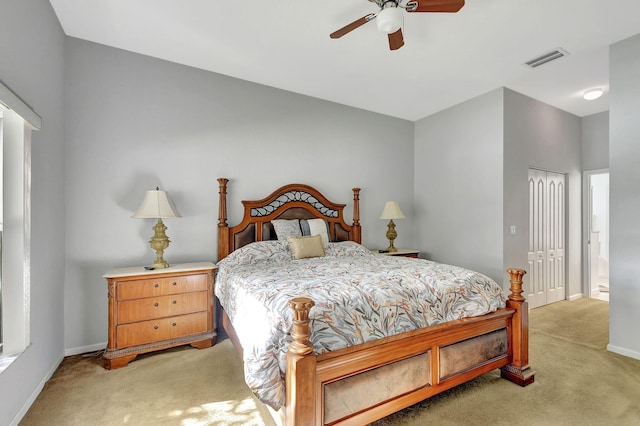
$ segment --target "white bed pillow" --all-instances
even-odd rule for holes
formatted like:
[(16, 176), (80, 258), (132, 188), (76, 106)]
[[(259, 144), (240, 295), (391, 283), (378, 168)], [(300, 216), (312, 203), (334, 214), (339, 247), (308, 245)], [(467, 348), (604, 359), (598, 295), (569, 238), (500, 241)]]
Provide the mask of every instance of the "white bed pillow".
[(327, 247), (330, 241), (329, 236), (329, 232), (328, 223), (323, 219), (300, 219), (300, 227), (302, 231), (302, 235), (305, 236), (320, 235), (322, 241), (325, 248)]

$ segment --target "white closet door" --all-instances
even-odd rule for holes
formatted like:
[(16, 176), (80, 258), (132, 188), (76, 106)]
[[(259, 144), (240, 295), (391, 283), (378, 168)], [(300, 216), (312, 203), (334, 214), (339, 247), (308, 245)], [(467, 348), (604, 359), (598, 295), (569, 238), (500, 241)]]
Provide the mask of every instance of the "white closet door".
[(527, 298), (531, 308), (542, 306), (546, 304), (565, 299), (565, 175), (534, 169), (529, 169), (529, 232), (528, 265), (529, 285), (527, 289)]
[(565, 176), (557, 173), (547, 172), (547, 185), (549, 198), (548, 219), (548, 228), (547, 255), (548, 275), (547, 298), (546, 303), (552, 303), (565, 299), (565, 216)]
[(532, 308), (546, 304), (546, 296), (545, 285), (546, 279), (545, 274), (546, 268), (545, 243), (547, 238), (545, 234), (546, 213), (546, 195), (547, 191), (546, 184), (546, 172), (534, 169), (529, 169), (529, 236), (528, 259), (528, 271), (529, 283), (526, 296), (530, 307)]

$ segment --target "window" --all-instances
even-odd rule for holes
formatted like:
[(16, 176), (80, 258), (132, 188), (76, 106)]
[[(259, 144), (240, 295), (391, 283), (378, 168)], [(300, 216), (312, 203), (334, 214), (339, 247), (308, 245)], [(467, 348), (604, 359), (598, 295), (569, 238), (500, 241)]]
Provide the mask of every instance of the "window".
[(3, 108), (0, 108), (0, 355), (4, 354), (3, 353), (2, 322), (2, 234), (3, 212), (3, 167), (2, 168), (3, 160), (3, 148), (2, 127)]
[(18, 97), (0, 82), (0, 176), (0, 254), (0, 372), (4, 369), (11, 361), (27, 347), (30, 341), (29, 331), (30, 281), (30, 197), (31, 175), (30, 165), (31, 151), (31, 130), (40, 128), (41, 118)]

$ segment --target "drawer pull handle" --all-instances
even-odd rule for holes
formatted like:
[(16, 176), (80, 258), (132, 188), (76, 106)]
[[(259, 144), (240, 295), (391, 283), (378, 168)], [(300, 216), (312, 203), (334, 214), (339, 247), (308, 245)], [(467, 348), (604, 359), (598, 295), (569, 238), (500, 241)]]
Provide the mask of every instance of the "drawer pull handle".
[(177, 302), (178, 301), (174, 300), (173, 299), (172, 304), (176, 304)]
[(175, 282), (173, 282), (172, 285), (175, 286), (178, 284)]
[(173, 324), (172, 322), (172, 326), (176, 327), (174, 326), (178, 325), (174, 322)]
[(157, 324), (155, 327), (154, 325), (154, 330), (157, 330), (158, 328)]
[(157, 284), (156, 282), (154, 285), (155, 288), (158, 288), (159, 286), (158, 282)]
[(158, 307), (160, 305), (158, 303), (154, 303), (154, 307)]

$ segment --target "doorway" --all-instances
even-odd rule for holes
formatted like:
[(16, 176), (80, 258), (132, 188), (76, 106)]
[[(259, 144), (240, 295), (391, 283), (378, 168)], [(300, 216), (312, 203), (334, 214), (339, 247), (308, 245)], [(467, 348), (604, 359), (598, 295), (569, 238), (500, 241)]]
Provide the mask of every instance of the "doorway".
[(566, 234), (566, 187), (564, 174), (529, 168), (529, 221), (528, 266), (530, 272), (529, 285), (526, 297), (531, 308), (534, 308), (566, 299), (566, 288), (565, 284), (566, 272), (565, 244)]
[(585, 184), (587, 205), (585, 211), (585, 232), (586, 236), (585, 265), (585, 297), (595, 298), (608, 301), (609, 299), (609, 171), (592, 171), (585, 173)]

